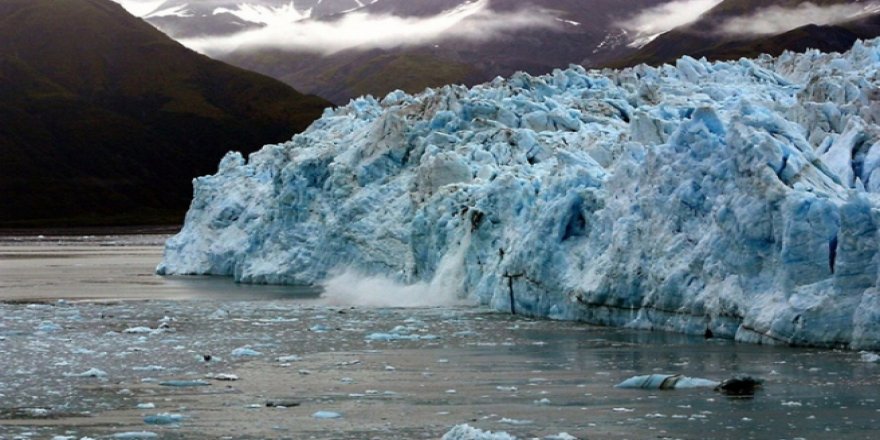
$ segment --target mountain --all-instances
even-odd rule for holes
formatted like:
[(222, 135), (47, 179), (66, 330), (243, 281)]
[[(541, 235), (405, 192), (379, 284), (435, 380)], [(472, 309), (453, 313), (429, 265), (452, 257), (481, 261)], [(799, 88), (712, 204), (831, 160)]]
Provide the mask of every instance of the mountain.
[[(713, 60), (726, 60), (744, 57), (755, 57), (761, 54), (779, 55), (786, 50), (802, 52), (809, 48), (842, 52), (848, 50), (857, 39), (868, 39), (880, 36), (880, 4), (873, 0), (724, 0), (695, 21), (660, 35), (637, 52), (623, 55), (606, 63), (607, 67), (623, 67), (644, 63), (655, 65), (672, 62), (684, 55)], [(757, 34), (730, 32), (736, 30), (736, 24), (746, 24), (753, 18), (758, 21), (761, 15), (767, 15), (768, 8), (779, 8), (780, 21), (791, 20), (794, 24), (800, 20), (799, 15), (812, 18), (800, 26)], [(842, 18), (829, 23), (815, 23), (832, 13)], [(846, 17), (855, 11), (862, 12), (859, 16)], [(826, 13), (820, 13), (825, 8)]]
[(0, 3), (0, 115), (0, 226), (151, 223), (180, 221), (192, 194), (191, 178), (213, 172), (217, 161), (230, 148), (249, 152), (263, 144), (286, 140), (317, 118), (329, 103), (319, 98), (303, 95), (278, 81), (213, 60), (189, 50), (109, 0), (5, 0)]
[[(627, 45), (632, 35), (619, 24), (635, 11), (663, 4), (668, 0), (592, 0), (587, 8), (582, 0), (476, 0), (235, 0), (199, 2), (168, 0), (143, 15), (145, 19), (173, 37), (188, 44), (199, 45), (199, 38), (225, 36), (240, 32), (267, 29), (281, 21), (296, 24), (300, 30), (326, 29), (326, 34), (359, 34), (365, 40), (380, 38), (385, 30), (392, 27), (428, 28), (449, 17), (468, 16), (443, 31), (445, 37), (424, 44), (408, 45), (402, 44), (420, 37), (418, 29), (391, 39), (398, 46), (378, 47), (354, 44), (329, 53), (320, 49), (320, 43), (290, 47), (243, 48), (236, 50), (218, 50), (208, 45), (199, 46), (203, 52), (232, 64), (277, 78), (302, 91), (319, 95), (339, 104), (364, 94), (380, 96), (398, 88), (411, 92), (452, 83), (474, 84), (521, 70), (537, 74), (572, 64), (597, 65), (632, 51)], [(336, 29), (333, 24), (349, 21), (364, 25), (396, 16), (395, 26)], [(516, 26), (516, 22), (533, 21), (531, 25)], [(315, 32), (309, 32), (306, 37), (313, 38)], [(485, 32), (486, 38), (474, 35)]]
[(596, 324), (706, 334), (748, 342), (871, 349), (880, 349), (880, 214), (880, 108), (876, 103), (880, 82), (880, 38), (857, 44), (845, 54), (804, 53), (716, 63), (685, 57), (670, 66), (588, 71), (578, 66), (537, 77), (521, 73), (474, 87), (448, 86), (414, 95), (391, 93), (380, 101), (367, 97), (330, 112), (288, 143), (267, 146), (247, 160), (233, 152), (223, 159), (216, 175), (196, 180), (196, 195), (182, 231), (167, 242), (159, 273), (221, 275), (252, 283), (313, 283), (358, 292), (379, 284), (383, 296), (439, 305), (465, 299), (515, 314), (580, 320)]

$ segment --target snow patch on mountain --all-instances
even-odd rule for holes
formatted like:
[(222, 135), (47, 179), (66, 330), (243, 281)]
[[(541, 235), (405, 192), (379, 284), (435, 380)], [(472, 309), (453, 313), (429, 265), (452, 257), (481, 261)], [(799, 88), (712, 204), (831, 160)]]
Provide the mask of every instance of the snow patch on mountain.
[(375, 277), (404, 286), (421, 286), (408, 294), (472, 299), (502, 311), (609, 325), (713, 335), (751, 342), (880, 348), (880, 232), (880, 40), (872, 40), (842, 55), (815, 52), (714, 63), (684, 57), (674, 65), (588, 72), (577, 66), (540, 77), (519, 74), (472, 88), (449, 86), (412, 96), (398, 91), (379, 101), (368, 96), (332, 110), (288, 143), (267, 146), (247, 159), (234, 152), (224, 158), (216, 175), (196, 179), (194, 200), (181, 233), (169, 240), (158, 273), (226, 275), (247, 283), (323, 283), (343, 272)]

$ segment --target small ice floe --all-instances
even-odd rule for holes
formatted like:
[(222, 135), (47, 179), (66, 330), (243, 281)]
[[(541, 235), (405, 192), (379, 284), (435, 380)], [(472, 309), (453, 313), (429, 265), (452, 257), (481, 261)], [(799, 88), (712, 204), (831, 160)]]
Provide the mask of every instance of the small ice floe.
[(875, 353), (867, 351), (861, 351), (860, 354), (860, 358), (862, 362), (873, 363), (875, 363), (880, 362), (880, 354)]
[(342, 414), (332, 411), (325, 411), (321, 410), (323, 411), (318, 411), (312, 414), (312, 417), (316, 419), (335, 419), (342, 418)]
[(212, 313), (208, 316), (208, 319), (215, 320), (220, 320), (228, 318), (229, 314), (230, 313), (226, 310), (221, 308), (218, 308), (217, 310)]
[(219, 381), (235, 381), (239, 380), (239, 376), (238, 376), (234, 374), (226, 373), (218, 373), (220, 374), (216, 374), (208, 376), (208, 378)]
[(50, 414), (50, 410), (46, 408), (36, 407), (31, 407), (29, 408), (22, 408), (21, 411), (29, 416), (29, 417), (38, 418), (48, 417)]
[(143, 420), (145, 424), (154, 425), (176, 425), (183, 421), (184, 416), (180, 414), (170, 413), (158, 413), (160, 414), (146, 416)]
[(782, 406), (795, 407), (801, 407), (802, 405), (802, 403), (798, 401), (782, 401), (781, 404)]
[(544, 440), (578, 440), (577, 438), (571, 435), (566, 432), (563, 432), (558, 434), (546, 436), (545, 435)]
[(128, 440), (141, 440), (158, 438), (159, 437), (157, 433), (146, 431), (130, 431), (128, 432), (124, 432), (113, 434), (111, 437), (115, 439)]
[(700, 388), (713, 388), (719, 386), (720, 382), (699, 378), (693, 378), (681, 375), (663, 374), (653, 374), (649, 375), (637, 376), (628, 379), (616, 385), (617, 388), (630, 389), (640, 389), (663, 390)]
[(70, 436), (56, 435), (52, 437), (51, 436), (51, 440), (76, 440), (76, 437), (74, 436)]
[(625, 413), (634, 412), (635, 410), (631, 408), (619, 407), (611, 408), (613, 409), (611, 410), (615, 412), (620, 412)]
[(132, 370), (137, 371), (161, 371), (165, 369), (165, 367), (157, 365), (149, 365), (147, 366), (138, 366), (132, 367)]
[(276, 358), (276, 361), (283, 363), (286, 363), (300, 361), (302, 360), (302, 357), (298, 355), (286, 355), (288, 356), (283, 356)]
[(547, 398), (541, 398), (543, 399), (533, 401), (534, 404), (537, 405), (550, 405), (551, 403), (551, 401)]
[(153, 332), (155, 330), (151, 328), (143, 326), (137, 326), (139, 327), (134, 327), (126, 328), (126, 329), (122, 331), (122, 333), (127, 334), (149, 334)]
[(494, 433), (490, 431), (484, 431), (480, 429), (472, 427), (466, 424), (462, 424), (454, 427), (444, 435), (440, 440), (516, 440), (516, 438), (505, 432), (498, 432)]
[(395, 333), (386, 333), (379, 332), (370, 334), (364, 338), (368, 341), (379, 341), (383, 342), (398, 341), (402, 340), (411, 341), (419, 340), (421, 337), (418, 335), (414, 335)]
[(148, 403), (139, 403), (137, 406), (138, 409), (153, 409), (155, 408), (155, 404), (151, 402), (146, 402)]
[(260, 356), (263, 354), (260, 352), (252, 349), (248, 347), (240, 347), (233, 350), (231, 354), (234, 357), (253, 357)]
[(81, 373), (66, 373), (65, 376), (68, 377), (74, 377), (103, 378), (107, 377), (107, 373), (105, 371), (95, 368), (91, 368)]
[(158, 382), (160, 386), (176, 387), (193, 387), (208, 386), (211, 384), (205, 381), (197, 380), (171, 380), (167, 381)]
[(506, 418), (506, 417), (499, 420), (499, 424), (500, 423), (515, 425), (528, 425), (533, 423), (533, 421), (531, 420), (517, 419)]
[(50, 321), (42, 321), (36, 328), (36, 332), (49, 333), (57, 332), (62, 330), (61, 326)]
[(496, 389), (500, 391), (507, 392), (516, 392), (519, 388), (515, 386), (496, 386)]
[(310, 327), (309, 331), (317, 333), (324, 333), (329, 331), (333, 329), (325, 325), (321, 324), (317, 324)]

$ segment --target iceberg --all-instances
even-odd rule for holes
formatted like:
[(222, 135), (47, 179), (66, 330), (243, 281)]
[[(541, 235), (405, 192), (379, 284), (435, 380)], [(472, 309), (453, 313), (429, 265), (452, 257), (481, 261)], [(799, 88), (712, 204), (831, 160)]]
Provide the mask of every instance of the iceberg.
[(684, 56), (673, 65), (594, 71), (572, 66), (541, 77), (520, 73), (473, 87), (447, 86), (411, 96), (397, 90), (380, 100), (368, 96), (331, 110), (286, 144), (269, 145), (246, 158), (232, 151), (223, 158), (216, 174), (194, 180), (194, 197), (181, 232), (168, 240), (157, 273), (231, 276), (243, 283), (320, 284), (346, 273), (417, 288), (401, 290), (410, 295), (465, 299), (515, 314), (729, 338), (747, 342), (862, 349), (880, 349), (880, 235), (880, 40), (858, 42), (847, 54), (813, 52), (713, 63)]

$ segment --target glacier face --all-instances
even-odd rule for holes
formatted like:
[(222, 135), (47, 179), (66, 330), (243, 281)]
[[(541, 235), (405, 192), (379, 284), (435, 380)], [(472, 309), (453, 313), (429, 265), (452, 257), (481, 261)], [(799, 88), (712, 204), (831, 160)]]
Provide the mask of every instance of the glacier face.
[(805, 53), (719, 63), (683, 58), (674, 65), (599, 72), (573, 67), (540, 77), (519, 74), (469, 89), (453, 85), (412, 96), (396, 91), (380, 101), (367, 96), (330, 111), (289, 143), (267, 146), (247, 159), (234, 152), (224, 158), (216, 175), (196, 179), (194, 199), (182, 231), (168, 241), (158, 273), (227, 275), (249, 283), (320, 283), (345, 270), (413, 285), (424, 283), (421, 295), (441, 295), (444, 290), (509, 312), (609, 325), (713, 335), (754, 342), (880, 348), (880, 295), (877, 272), (880, 251), (880, 39), (855, 45), (848, 54)]

